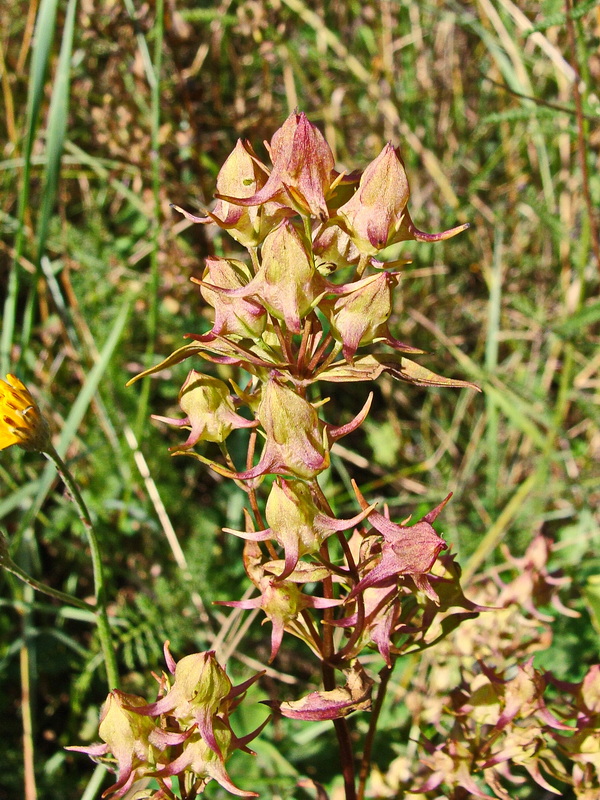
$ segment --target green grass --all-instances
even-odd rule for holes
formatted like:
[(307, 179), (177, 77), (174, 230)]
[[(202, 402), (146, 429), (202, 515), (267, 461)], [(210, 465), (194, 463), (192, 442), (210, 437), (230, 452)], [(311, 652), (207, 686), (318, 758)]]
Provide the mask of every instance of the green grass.
[[(520, 554), (540, 529), (559, 544), (552, 565), (574, 579), (568, 600), (582, 612), (584, 646), (575, 665), (568, 657), (573, 626), (557, 624), (555, 642), (544, 658), (564, 665), (562, 678), (579, 679), (581, 666), (598, 661), (598, 509), (600, 505), (599, 308), (595, 232), (578, 158), (578, 126), (584, 139), (592, 208), (599, 207), (597, 75), (598, 3), (579, 2), (572, 19), (577, 53), (571, 52), (563, 3), (381, 1), (316, 4), (289, 0), (196, 8), (193, 3), (161, 4), (10, 1), (0, 12), (0, 81), (5, 113), (0, 116), (0, 273), (2, 281), (2, 373), (17, 370), (51, 420), (58, 448), (76, 474), (101, 538), (125, 689), (144, 692), (162, 663), (160, 649), (166, 637), (177, 655), (209, 647), (227, 617), (209, 601), (231, 597), (231, 587), (245, 585), (238, 541), (219, 530), (243, 525), (241, 497), (190, 459), (170, 459), (173, 435), (147, 420), (174, 407), (185, 364), (126, 390), (126, 380), (181, 345), (183, 333), (206, 330), (208, 316), (190, 279), (210, 253), (241, 257), (235, 243), (220, 233), (182, 221), (168, 203), (196, 210), (210, 202), (217, 170), (241, 135), (261, 145), (296, 105), (323, 129), (342, 168), (364, 167), (389, 138), (401, 146), (411, 184), (413, 222), (426, 231), (471, 222), (470, 231), (441, 245), (398, 245), (389, 257), (412, 256), (391, 326), (394, 335), (431, 353), (422, 362), (438, 373), (477, 382), (483, 390), (422, 389), (382, 380), (369, 426), (344, 441), (325, 480), (341, 513), (350, 508), (349, 477), (355, 477), (366, 495), (387, 499), (394, 519), (420, 514), (454, 490), (441, 526), (469, 577), (501, 560), (500, 543)], [(87, 761), (61, 749), (94, 736), (93, 724), (105, 693), (96, 637), (88, 621), (1, 574), (0, 714), (8, 721), (6, 767), (0, 780), (0, 799), (24, 795), (24, 775), (47, 800), (98, 796), (99, 777)], [(55, 477), (38, 456), (10, 450), (0, 455), (0, 525), (10, 538), (12, 556), (22, 568), (56, 588), (86, 598), (93, 594), (91, 570), (77, 518)], [(294, 772), (307, 772), (333, 742), (330, 732), (318, 732), (298, 764), (293, 749), (307, 748), (305, 729), (289, 727), (287, 745), (269, 735), (243, 779), (286, 797), (296, 796)], [(239, 676), (268, 656), (268, 631), (254, 622), (243, 641), (237, 641), (238, 617), (221, 642)], [(299, 647), (274, 665), (294, 694), (311, 669)], [(362, 405), (367, 389), (331, 387), (333, 404), (348, 418)], [(575, 60), (583, 78), (581, 119), (577, 117), (572, 78)], [(21, 753), (22, 729), (30, 716), (29, 752)], [(33, 37), (34, 10), (40, 25)]]

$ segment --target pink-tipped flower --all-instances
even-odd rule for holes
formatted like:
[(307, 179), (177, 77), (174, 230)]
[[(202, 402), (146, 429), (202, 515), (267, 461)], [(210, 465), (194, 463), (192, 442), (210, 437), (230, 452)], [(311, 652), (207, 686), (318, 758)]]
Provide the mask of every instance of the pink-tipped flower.
[(284, 548), (285, 560), (283, 572), (276, 577), (281, 580), (291, 575), (302, 556), (317, 553), (323, 542), (335, 532), (347, 530), (358, 524), (374, 509), (374, 505), (368, 507), (349, 520), (339, 520), (325, 514), (317, 508), (307, 485), (299, 481), (289, 481), (280, 478), (273, 483), (265, 509), (266, 520), (270, 527), (262, 531), (239, 532), (228, 528), (223, 529), (250, 541), (265, 541), (273, 538)]
[[(390, 585), (403, 575), (410, 575), (418, 588), (435, 601), (439, 600), (427, 577), (440, 552), (447, 547), (446, 542), (436, 533), (431, 524), (436, 518), (451, 497), (449, 494), (440, 504), (412, 526), (404, 526), (393, 523), (386, 517), (375, 511), (370, 514), (368, 520), (373, 529), (373, 536), (377, 533), (382, 534), (381, 558), (378, 564), (366, 574), (350, 593), (349, 600), (360, 592), (369, 587)], [(356, 487), (354, 487), (362, 506), (366, 508), (366, 502)]]
[[(205, 224), (216, 223), (219, 227), (228, 231), (232, 237), (245, 247), (256, 247), (275, 223), (289, 212), (284, 208), (274, 203), (258, 208), (253, 205), (246, 207), (231, 203), (224, 199), (219, 199), (212, 212), (207, 212), (207, 216), (201, 217), (191, 214), (178, 206), (173, 206), (189, 220), (195, 223)], [(237, 198), (251, 198), (266, 184), (268, 172), (255, 155), (249, 143), (240, 139), (220, 170), (216, 183), (217, 194), (223, 196), (233, 195)]]
[(392, 287), (398, 283), (398, 276), (388, 272), (380, 272), (359, 281), (338, 288), (338, 299), (325, 301), (319, 306), (330, 318), (332, 335), (343, 343), (343, 353), (347, 362), (351, 363), (358, 347), (377, 341), (381, 341), (403, 352), (418, 353), (423, 352), (392, 337), (386, 324), (392, 310)]
[(219, 605), (241, 608), (248, 610), (258, 608), (262, 609), (272, 624), (271, 651), (269, 662), (273, 661), (279, 650), (285, 629), (304, 639), (301, 629), (295, 623), (303, 609), (309, 608), (323, 609), (340, 605), (344, 601), (335, 599), (327, 599), (303, 594), (298, 586), (293, 581), (281, 581), (265, 574), (259, 581), (260, 595), (255, 598), (237, 601), (218, 601)]
[(241, 790), (233, 784), (224, 767), (224, 761), (236, 748), (252, 754), (247, 745), (262, 729), (268, 720), (253, 732), (241, 738), (234, 736), (228, 721), (229, 714), (240, 702), (246, 690), (262, 673), (257, 674), (235, 688), (216, 660), (213, 652), (197, 653), (175, 662), (165, 642), (164, 650), (168, 668), (175, 678), (170, 688), (167, 676), (163, 674), (161, 690), (167, 689), (167, 694), (154, 703), (147, 704), (142, 698), (114, 690), (108, 697), (101, 714), (99, 733), (105, 744), (88, 747), (71, 747), (67, 749), (82, 752), (109, 765), (116, 760), (117, 783), (104, 792), (103, 796), (124, 797), (139, 778), (154, 777), (160, 787), (156, 797), (171, 797), (171, 777), (184, 774), (197, 784), (199, 792), (212, 778), (233, 794), (241, 796), (257, 796), (252, 792)]
[[(202, 297), (215, 309), (215, 315), (213, 327), (209, 333), (202, 335), (194, 335), (190, 337), (202, 342), (212, 342), (217, 336), (226, 337), (260, 339), (266, 324), (266, 313), (263, 306), (251, 299), (247, 298), (243, 290), (251, 280), (247, 267), (242, 262), (215, 257), (206, 258), (206, 267), (201, 281), (193, 280), (200, 284)], [(232, 294), (241, 289), (243, 296)]]
[(270, 152), (273, 168), (265, 185), (252, 195), (220, 192), (218, 196), (227, 201), (244, 206), (255, 206), (274, 201), (290, 206), (301, 213), (313, 215), (325, 221), (329, 215), (326, 198), (333, 181), (334, 158), (329, 146), (316, 126), (310, 123), (304, 113), (294, 112), (274, 134), (270, 146)]
[(427, 234), (415, 228), (406, 208), (410, 192), (404, 165), (398, 150), (389, 142), (379, 155), (365, 170), (355, 193), (350, 200), (338, 209), (338, 214), (355, 244), (362, 253), (372, 256), (392, 243), (413, 239), (420, 241), (438, 241), (449, 238), (464, 230), (469, 225), (463, 225), (437, 234)]
[(177, 451), (191, 448), (200, 441), (223, 442), (234, 429), (255, 427), (258, 423), (244, 418), (237, 414), (227, 386), (222, 380), (191, 370), (179, 394), (179, 403), (186, 416), (182, 419), (171, 418), (153, 415), (154, 419), (173, 425), (190, 429), (190, 434), (185, 444), (176, 446)]

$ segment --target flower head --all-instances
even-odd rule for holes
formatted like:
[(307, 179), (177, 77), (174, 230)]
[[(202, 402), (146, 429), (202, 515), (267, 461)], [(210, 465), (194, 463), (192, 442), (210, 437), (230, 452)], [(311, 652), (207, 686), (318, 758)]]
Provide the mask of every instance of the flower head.
[(450, 238), (465, 229), (469, 225), (462, 225), (440, 233), (430, 234), (416, 229), (406, 208), (410, 193), (408, 181), (402, 160), (398, 150), (389, 142), (376, 159), (368, 165), (361, 177), (359, 185), (353, 196), (337, 210), (339, 215), (356, 247), (364, 254), (372, 256), (390, 244), (407, 240), (426, 241), (439, 241)]
[(374, 509), (374, 505), (368, 507), (350, 519), (342, 520), (326, 515), (316, 506), (309, 487), (305, 483), (296, 480), (290, 481), (280, 478), (273, 483), (265, 510), (266, 520), (270, 527), (261, 531), (249, 531), (241, 532), (226, 528), (224, 530), (251, 541), (264, 541), (274, 538), (284, 549), (285, 559), (283, 572), (277, 576), (280, 581), (292, 574), (302, 556), (316, 553), (327, 538), (338, 531), (348, 530), (363, 520)]
[(273, 136), (270, 145), (270, 153), (273, 165), (272, 171), (265, 185), (250, 196), (231, 196), (231, 192), (217, 194), (220, 199), (242, 206), (256, 206), (272, 201), (276, 201), (306, 214), (311, 214), (323, 220), (329, 217), (326, 198), (332, 186), (334, 161), (332, 152), (320, 131), (309, 121), (304, 113), (293, 112)]
[(4, 449), (12, 445), (16, 444), (28, 451), (45, 452), (51, 446), (48, 425), (33, 397), (23, 383), (13, 375), (8, 374), (5, 381), (0, 379), (0, 449)]
[(258, 423), (246, 419), (237, 414), (227, 385), (219, 379), (191, 370), (186, 379), (179, 394), (179, 405), (187, 415), (184, 419), (171, 418), (153, 415), (154, 419), (173, 425), (190, 429), (190, 435), (184, 444), (178, 446), (178, 450), (188, 450), (200, 441), (223, 442), (234, 429), (253, 427)]

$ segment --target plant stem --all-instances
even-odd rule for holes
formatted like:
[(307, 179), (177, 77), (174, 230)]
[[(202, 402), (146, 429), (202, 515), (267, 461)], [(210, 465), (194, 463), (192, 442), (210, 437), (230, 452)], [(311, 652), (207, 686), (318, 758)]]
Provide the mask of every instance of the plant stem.
[(100, 550), (89, 512), (76, 483), (67, 466), (53, 446), (44, 453), (48, 458), (53, 461), (73, 500), (78, 509), (85, 530), (92, 559), (96, 606), (97, 623), (100, 641), (104, 657), (108, 688), (111, 692), (119, 683), (117, 664), (113, 646), (106, 606), (105, 589)]
[(8, 572), (14, 575), (33, 589), (56, 599), (62, 602), (93, 613), (94, 609), (90, 604), (71, 595), (64, 593), (38, 581), (19, 567), (11, 560), (11, 559), (0, 556), (0, 566)]
[[(356, 800), (354, 757), (348, 726), (345, 718), (333, 720), (339, 747), (342, 771), (345, 789), (345, 800)], [(333, 617), (333, 609), (327, 607), (324, 611), (323, 628), (323, 659), (322, 666), (323, 686), (326, 691), (331, 691), (336, 688), (334, 669), (328, 661), (334, 655), (333, 634), (333, 627), (329, 622)], [(333, 582), (330, 575), (323, 580), (324, 597), (333, 599)], [(321, 556), (329, 562), (329, 556), (327, 542), (323, 542), (320, 552)]]
[(337, 736), (340, 750), (340, 755), (345, 791), (345, 796), (346, 800), (357, 800), (355, 782), (354, 756), (346, 718), (341, 718), (333, 721)]
[(358, 779), (358, 787), (357, 800), (363, 800), (364, 798), (366, 783), (370, 770), (373, 746), (377, 728), (378, 721), (389, 682), (394, 666), (394, 662), (390, 667), (386, 666), (379, 672), (381, 680), (373, 707), (371, 712), (368, 731), (365, 740), (364, 749), (360, 764)]

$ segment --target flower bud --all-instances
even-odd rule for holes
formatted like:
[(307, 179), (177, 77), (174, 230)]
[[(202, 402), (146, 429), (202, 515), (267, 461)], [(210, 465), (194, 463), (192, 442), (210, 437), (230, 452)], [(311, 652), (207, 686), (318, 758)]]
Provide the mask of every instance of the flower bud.
[(261, 268), (253, 281), (254, 295), (274, 317), (284, 321), (289, 330), (299, 334), (301, 318), (309, 312), (322, 287), (302, 240), (290, 221), (286, 221), (265, 238), (261, 253), (262, 263)]
[(282, 126), (272, 137), (270, 151), (273, 169), (264, 187), (250, 197), (244, 194), (231, 196), (229, 192), (220, 196), (230, 202), (245, 206), (255, 206), (274, 200), (297, 210), (301, 213), (313, 215), (325, 221), (329, 215), (326, 200), (333, 178), (334, 157), (321, 132), (309, 122), (305, 114), (293, 112)]
[(232, 684), (224, 670), (217, 662), (213, 651), (192, 654), (182, 659), (175, 665), (175, 678), (172, 686), (165, 696), (153, 703), (134, 709), (136, 713), (147, 717), (168, 714), (174, 717), (183, 728), (187, 730), (195, 725), (206, 744), (221, 758), (221, 754), (214, 733), (214, 724), (217, 714), (228, 710), (228, 697), (232, 689)]
[(101, 745), (97, 744), (86, 747), (67, 747), (68, 750), (85, 753), (94, 759), (111, 755), (116, 762), (117, 782), (102, 796), (112, 795), (116, 798), (124, 796), (135, 781), (153, 771), (161, 756), (161, 744), (155, 724), (150, 718), (139, 715), (134, 709), (143, 706), (145, 701), (137, 696), (114, 690), (108, 696), (103, 706), (100, 718), (99, 734), (105, 744)]
[[(267, 209), (250, 206), (233, 205), (225, 199), (219, 199), (212, 212), (208, 212), (206, 217), (198, 217), (177, 206), (174, 207), (192, 222), (203, 224), (215, 223), (220, 227), (227, 230), (233, 238), (245, 247), (256, 247), (265, 236), (261, 229), (265, 227), (263, 217), (267, 216)], [(249, 144), (239, 139), (234, 149), (223, 165), (217, 177), (216, 188), (219, 195), (232, 195), (238, 198), (248, 198), (254, 195), (263, 187), (267, 180), (267, 171), (254, 154)], [(272, 213), (281, 218), (283, 212), (275, 208), (274, 204), (270, 204)]]
[(372, 256), (390, 244), (408, 240), (427, 242), (436, 242), (449, 238), (470, 227), (466, 224), (439, 233), (429, 234), (419, 230), (414, 225), (406, 207), (410, 192), (404, 165), (398, 150), (389, 142), (376, 159), (365, 169), (357, 189), (352, 198), (338, 209), (339, 216), (347, 228), (348, 232), (358, 249), (364, 254)]
[[(315, 270), (302, 239), (292, 224), (286, 220), (266, 237), (261, 252), (261, 265), (255, 277), (247, 284), (239, 288), (222, 290), (222, 295), (235, 300), (252, 297), (276, 318), (284, 321), (288, 329), (294, 333), (299, 333), (301, 329), (301, 318), (308, 314), (320, 295), (325, 289), (325, 282)], [(210, 290), (216, 287), (206, 286)]]
[(123, 760), (132, 759), (136, 756), (143, 760), (147, 758), (149, 747), (149, 738), (155, 726), (150, 718), (138, 715), (133, 709), (145, 705), (145, 701), (137, 696), (125, 693), (114, 689), (108, 696), (101, 713), (99, 728), (99, 734), (119, 763)]
[(392, 295), (391, 288), (397, 281), (396, 277), (386, 272), (379, 273), (347, 286), (347, 291), (333, 303), (330, 316), (333, 336), (343, 343), (343, 353), (347, 361), (351, 361), (359, 346), (371, 343), (380, 334), (380, 329), (384, 326), (392, 311)]
[(187, 415), (183, 420), (158, 416), (152, 418), (180, 427), (187, 427), (191, 429), (190, 435), (185, 443), (176, 447), (178, 450), (191, 448), (199, 441), (223, 442), (229, 435), (233, 429), (254, 427), (258, 422), (247, 420), (237, 414), (227, 386), (224, 382), (219, 379), (191, 370), (179, 394), (179, 405)]
[(213, 650), (190, 655), (183, 658), (176, 664), (174, 681), (172, 691), (176, 694), (177, 700), (172, 711), (173, 715), (185, 724), (193, 724), (196, 718), (196, 712), (198, 708), (206, 709), (213, 713), (217, 713), (220, 709), (222, 703), (231, 690), (232, 684), (224, 669), (220, 666), (216, 659)]
[[(288, 481), (281, 479), (273, 484), (265, 509), (265, 516), (270, 528), (269, 532), (285, 549), (285, 570), (278, 577), (282, 580), (290, 575), (303, 555), (316, 553), (327, 538), (337, 531), (347, 530), (360, 522), (373, 510), (374, 506), (370, 506), (354, 517), (347, 520), (339, 520), (320, 511), (314, 503), (309, 487), (300, 481)], [(259, 534), (253, 534), (257, 539)]]
[(275, 379), (270, 379), (264, 387), (257, 415), (267, 437), (264, 451), (259, 464), (244, 477), (254, 477), (269, 472), (277, 474), (290, 474), (303, 479), (311, 479), (329, 465), (329, 454), (323, 440), (323, 429), (315, 409), (309, 402), (301, 397), (292, 389), (280, 383)]
[(315, 506), (308, 486), (300, 481), (291, 481), (279, 480), (273, 483), (266, 505), (265, 512), (266, 520), (275, 538), (283, 545), (288, 538), (288, 534), (294, 537), (298, 544), (298, 555), (302, 557), (305, 553), (314, 552), (320, 545), (319, 537), (315, 527), (315, 520), (319, 514), (319, 510)]
[(250, 277), (247, 273), (247, 268), (242, 262), (215, 257), (211, 257), (206, 260), (206, 268), (204, 272), (200, 290), (203, 297), (215, 310), (214, 326), (208, 334), (195, 338), (201, 341), (212, 339), (216, 336), (236, 336), (258, 340), (264, 331), (266, 323), (266, 311), (261, 305), (245, 296), (233, 296), (228, 292), (240, 289), (248, 285)]
[(340, 605), (344, 601), (337, 599), (328, 599), (303, 594), (298, 586), (293, 581), (285, 581), (265, 575), (259, 581), (261, 595), (255, 598), (236, 601), (219, 601), (219, 605), (248, 609), (261, 608), (272, 623), (271, 648), (270, 663), (275, 658), (280, 647), (284, 630), (288, 630), (311, 645), (310, 637), (306, 638), (301, 627), (296, 626), (296, 621), (303, 609), (310, 607), (320, 609), (328, 608)]
[(409, 186), (403, 163), (398, 152), (389, 142), (376, 159), (365, 169), (356, 192), (349, 201), (339, 208), (338, 212), (341, 218), (346, 222), (350, 236), (360, 251), (369, 255), (374, 255), (389, 244), (402, 221), (404, 212), (409, 196)]

